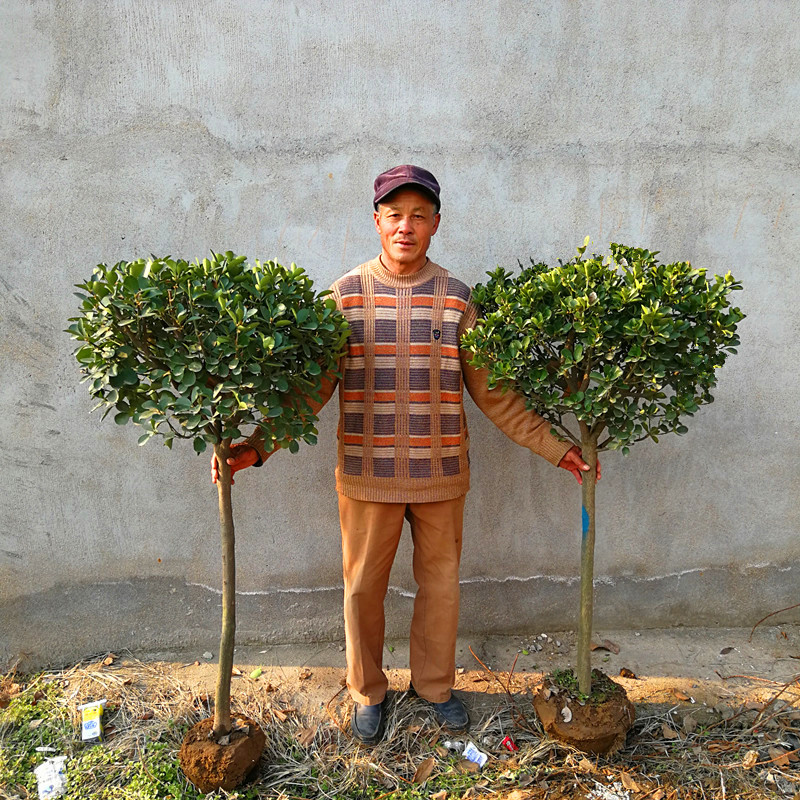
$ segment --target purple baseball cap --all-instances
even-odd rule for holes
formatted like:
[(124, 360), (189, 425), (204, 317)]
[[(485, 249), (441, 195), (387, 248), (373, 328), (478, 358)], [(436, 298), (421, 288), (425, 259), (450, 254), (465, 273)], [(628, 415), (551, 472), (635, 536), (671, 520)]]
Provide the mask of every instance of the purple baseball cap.
[(374, 204), (376, 210), (379, 203), (392, 192), (405, 185), (413, 185), (423, 188), (426, 193), (432, 195), (438, 213), (440, 206), (440, 186), (432, 173), (420, 167), (412, 165), (401, 165), (382, 173), (375, 179), (374, 186), (375, 191)]

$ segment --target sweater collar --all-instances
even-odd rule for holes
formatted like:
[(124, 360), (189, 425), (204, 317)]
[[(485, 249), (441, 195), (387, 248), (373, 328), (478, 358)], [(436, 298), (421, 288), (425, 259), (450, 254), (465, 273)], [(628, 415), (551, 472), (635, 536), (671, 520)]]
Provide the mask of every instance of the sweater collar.
[(417, 286), (426, 282), (435, 276), (440, 269), (439, 265), (430, 260), (417, 272), (407, 275), (399, 275), (385, 268), (379, 256), (366, 263), (367, 267), (376, 279), (385, 285), (395, 288), (408, 288)]

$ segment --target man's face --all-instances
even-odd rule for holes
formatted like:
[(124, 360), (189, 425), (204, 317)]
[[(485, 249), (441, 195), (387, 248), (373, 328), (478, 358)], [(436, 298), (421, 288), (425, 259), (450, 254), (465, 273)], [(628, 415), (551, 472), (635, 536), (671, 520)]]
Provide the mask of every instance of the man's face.
[(424, 260), (432, 237), (436, 232), (440, 219), (440, 214), (436, 213), (434, 202), (423, 193), (411, 188), (401, 188), (379, 204), (378, 210), (374, 212), (375, 225), (380, 236), (383, 252), (392, 260), (398, 264), (411, 266)]

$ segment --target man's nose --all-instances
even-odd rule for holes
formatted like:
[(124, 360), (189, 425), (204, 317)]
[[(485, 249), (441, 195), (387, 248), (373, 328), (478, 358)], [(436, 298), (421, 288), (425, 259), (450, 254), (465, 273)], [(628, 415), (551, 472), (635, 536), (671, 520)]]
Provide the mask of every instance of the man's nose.
[(411, 225), (411, 217), (403, 217), (400, 221), (400, 231), (405, 232), (411, 232), (413, 229)]

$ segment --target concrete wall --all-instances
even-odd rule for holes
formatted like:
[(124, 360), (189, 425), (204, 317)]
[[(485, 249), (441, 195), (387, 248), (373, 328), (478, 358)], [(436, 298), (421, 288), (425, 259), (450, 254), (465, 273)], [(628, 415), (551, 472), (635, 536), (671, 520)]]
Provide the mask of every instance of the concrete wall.
[[(373, 176), (396, 163), (417, 162), (432, 170), (443, 186), (443, 221), (430, 255), (470, 283), (520, 257), (567, 258), (588, 233), (599, 249), (614, 241), (639, 244), (719, 273), (729, 269), (745, 283), (741, 353), (722, 371), (715, 404), (700, 410), (687, 436), (637, 445), (629, 458), (606, 454), (599, 501), (596, 626), (750, 625), (762, 615), (798, 600), (798, 296), (800, 33), (795, 4), (778, 0), (655, 2), (355, 2), (187, 2), (163, 0), (76, 3), (6, 0), (1, 7), (0, 188), (0, 441), (5, 469), (0, 505), (0, 658), (55, 661), (109, 648), (215, 644), (218, 630), (219, 552), (215, 493), (208, 482), (208, 460), (186, 448), (136, 447), (137, 430), (94, 416), (63, 329), (78, 306), (71, 289), (96, 263), (149, 254), (202, 255), (210, 248), (298, 262), (322, 285), (379, 252), (369, 203)], [(571, 628), (576, 618), (580, 499), (573, 479), (512, 444), (470, 405), (474, 487), (468, 499), (463, 567), (462, 632)], [(342, 637), (340, 549), (333, 478), (336, 410), (333, 403), (322, 413), (320, 446), (276, 456), (265, 469), (241, 475), (235, 487), (241, 642)], [(414, 587), (406, 541), (393, 574), (388, 617), (389, 635), (405, 634)]]

